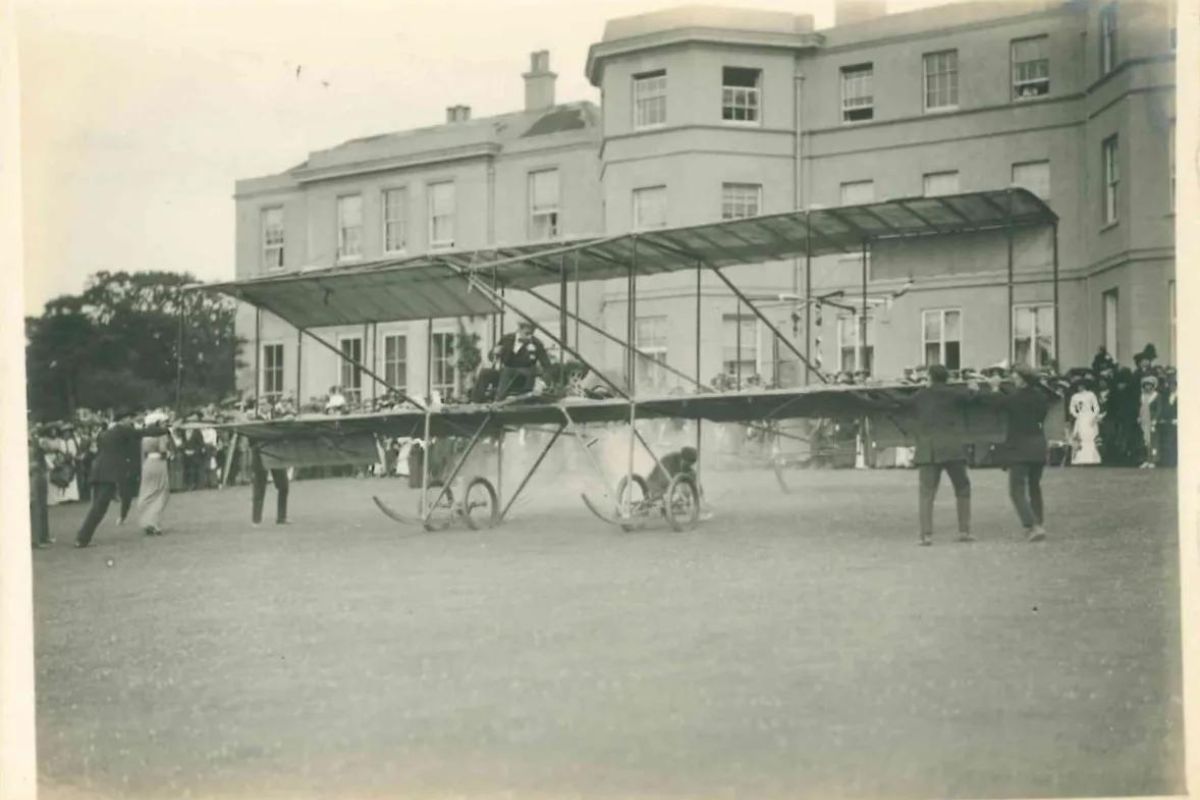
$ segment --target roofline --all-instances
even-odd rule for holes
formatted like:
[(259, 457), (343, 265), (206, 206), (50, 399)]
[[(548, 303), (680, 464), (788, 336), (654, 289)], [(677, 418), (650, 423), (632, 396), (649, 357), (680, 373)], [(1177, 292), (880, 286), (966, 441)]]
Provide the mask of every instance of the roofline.
[(299, 185), (326, 180), (355, 176), (367, 173), (476, 158), (484, 158), (497, 155), (502, 149), (501, 144), (494, 142), (482, 142), (421, 152), (397, 157), (376, 158), (317, 167), (309, 167), (290, 173)]
[(722, 45), (782, 49), (794, 51), (814, 48), (823, 44), (825, 36), (818, 32), (788, 33), (744, 30), (698, 26), (688, 26), (679, 28), (655, 31), (639, 35), (595, 43), (589, 47), (585, 68), (585, 74), (591, 84), (598, 87), (602, 79), (603, 61), (609, 58), (627, 53), (693, 43), (718, 44)]

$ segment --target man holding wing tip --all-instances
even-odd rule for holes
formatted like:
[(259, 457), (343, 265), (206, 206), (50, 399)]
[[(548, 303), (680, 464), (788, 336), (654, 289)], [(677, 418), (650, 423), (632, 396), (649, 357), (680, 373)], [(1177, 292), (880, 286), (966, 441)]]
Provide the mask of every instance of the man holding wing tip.
[[(1010, 499), (1025, 530), (1029, 542), (1043, 541), (1046, 537), (1041, 479), (1046, 459), (1048, 445), (1044, 431), (1044, 423), (1051, 401), (1040, 387), (1037, 371), (1026, 365), (1018, 365), (1012, 370), (1017, 390), (1006, 394), (996, 391), (998, 380), (992, 382), (992, 392), (985, 394), (977, 393), (977, 401), (1002, 411), (1007, 421), (1007, 439), (997, 450), (1000, 462), (1007, 467)], [(972, 384), (973, 394), (979, 391), (979, 384)]]
[(943, 365), (937, 364), (928, 367), (927, 386), (909, 397), (884, 400), (860, 399), (872, 409), (901, 411), (911, 414), (916, 445), (913, 462), (918, 468), (919, 545), (932, 546), (934, 502), (943, 470), (949, 475), (955, 493), (959, 542), (974, 542), (971, 529), (970, 481), (967, 468), (966, 447), (968, 440), (964, 407), (972, 401), (972, 395), (965, 387), (948, 385), (949, 372)]

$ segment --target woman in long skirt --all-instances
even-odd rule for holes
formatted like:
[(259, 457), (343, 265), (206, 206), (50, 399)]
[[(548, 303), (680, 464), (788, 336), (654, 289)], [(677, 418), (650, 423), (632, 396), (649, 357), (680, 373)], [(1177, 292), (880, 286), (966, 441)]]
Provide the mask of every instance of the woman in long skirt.
[(168, 444), (168, 436), (144, 438), (142, 447), (143, 459), (141, 473), (141, 481), (138, 502), (139, 524), (147, 536), (162, 535), (161, 518), (170, 496), (170, 477), (167, 458)]
[(1100, 403), (1088, 384), (1082, 384), (1070, 399), (1070, 412), (1075, 421), (1073, 430), (1074, 450), (1071, 464), (1076, 465), (1090, 465), (1099, 464), (1101, 460), (1097, 445), (1097, 440), (1100, 430)]

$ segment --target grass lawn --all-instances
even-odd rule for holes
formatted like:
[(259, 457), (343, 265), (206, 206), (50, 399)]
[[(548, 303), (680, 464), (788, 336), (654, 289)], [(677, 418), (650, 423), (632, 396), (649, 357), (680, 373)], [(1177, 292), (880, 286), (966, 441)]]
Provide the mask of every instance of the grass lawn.
[(909, 471), (796, 471), (791, 495), (782, 495), (767, 471), (707, 473), (704, 480), (719, 516), (692, 532), (614, 530), (593, 518), (550, 471), (532, 484), (530, 497), (499, 530), (427, 533), (386, 521), (368, 499), (383, 492), (403, 509), (416, 503), (401, 481), (339, 479), (292, 484), (292, 526), (250, 528), (247, 487), (172, 496), (161, 540), (115, 525), (115, 508), (87, 551), (70, 548), (83, 506), (52, 509), (56, 547), (34, 553), (39, 755), (43, 798), (179, 797), (1015, 797), (1181, 793), (1183, 768), (1175, 472), (1075, 468), (1047, 473), (1048, 543), (1024, 543), (999, 470), (973, 472), (976, 544), (953, 543), (953, 497), (946, 481), (939, 498), (934, 548), (916, 547), (916, 474)]

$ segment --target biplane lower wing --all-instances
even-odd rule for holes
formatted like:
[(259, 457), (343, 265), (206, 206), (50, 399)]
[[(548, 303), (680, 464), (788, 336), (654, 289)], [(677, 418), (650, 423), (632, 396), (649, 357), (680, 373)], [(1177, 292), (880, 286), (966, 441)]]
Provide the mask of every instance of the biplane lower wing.
[[(802, 418), (871, 418), (872, 442), (881, 447), (912, 444), (910, 419), (903, 412), (880, 410), (880, 403), (907, 397), (921, 388), (911, 384), (870, 386), (852, 385), (821, 385), (789, 389), (644, 398), (636, 401), (633, 412), (635, 419), (687, 419), (723, 423), (763, 424)], [(224, 426), (262, 445), (264, 458), (277, 464), (366, 463), (376, 460), (373, 442), (376, 436), (420, 439), (425, 436), (426, 414), (418, 409), (333, 416), (317, 416), (232, 423)], [(627, 423), (630, 418), (630, 402), (623, 399), (573, 399), (549, 403), (527, 400), (505, 404), (448, 406), (429, 414), (429, 432), (432, 437), (471, 437), (477, 430), (489, 436), (527, 426), (557, 426), (568, 417), (576, 425)], [(965, 412), (969, 436), (975, 442), (995, 442), (1005, 438), (1003, 415), (985, 406), (969, 406)]]
[[(817, 386), (789, 389), (639, 398), (634, 405), (636, 419), (697, 419), (720, 423), (751, 423), (780, 419), (846, 417), (860, 416), (870, 408), (861, 399), (908, 396), (920, 387), (905, 384), (885, 387)], [(630, 420), (630, 401), (623, 399), (570, 399), (549, 403), (530, 400), (505, 404), (465, 404), (444, 407), (430, 414), (431, 435), (436, 436), (469, 435), (482, 424), (489, 433), (535, 425), (556, 425), (564, 421), (564, 410), (576, 424), (620, 423)], [(425, 413), (414, 409), (333, 416), (319, 415), (273, 420), (236, 422), (223, 426), (258, 441), (297, 439), (345, 438), (357, 434), (383, 435), (404, 438), (419, 438), (424, 435)]]

